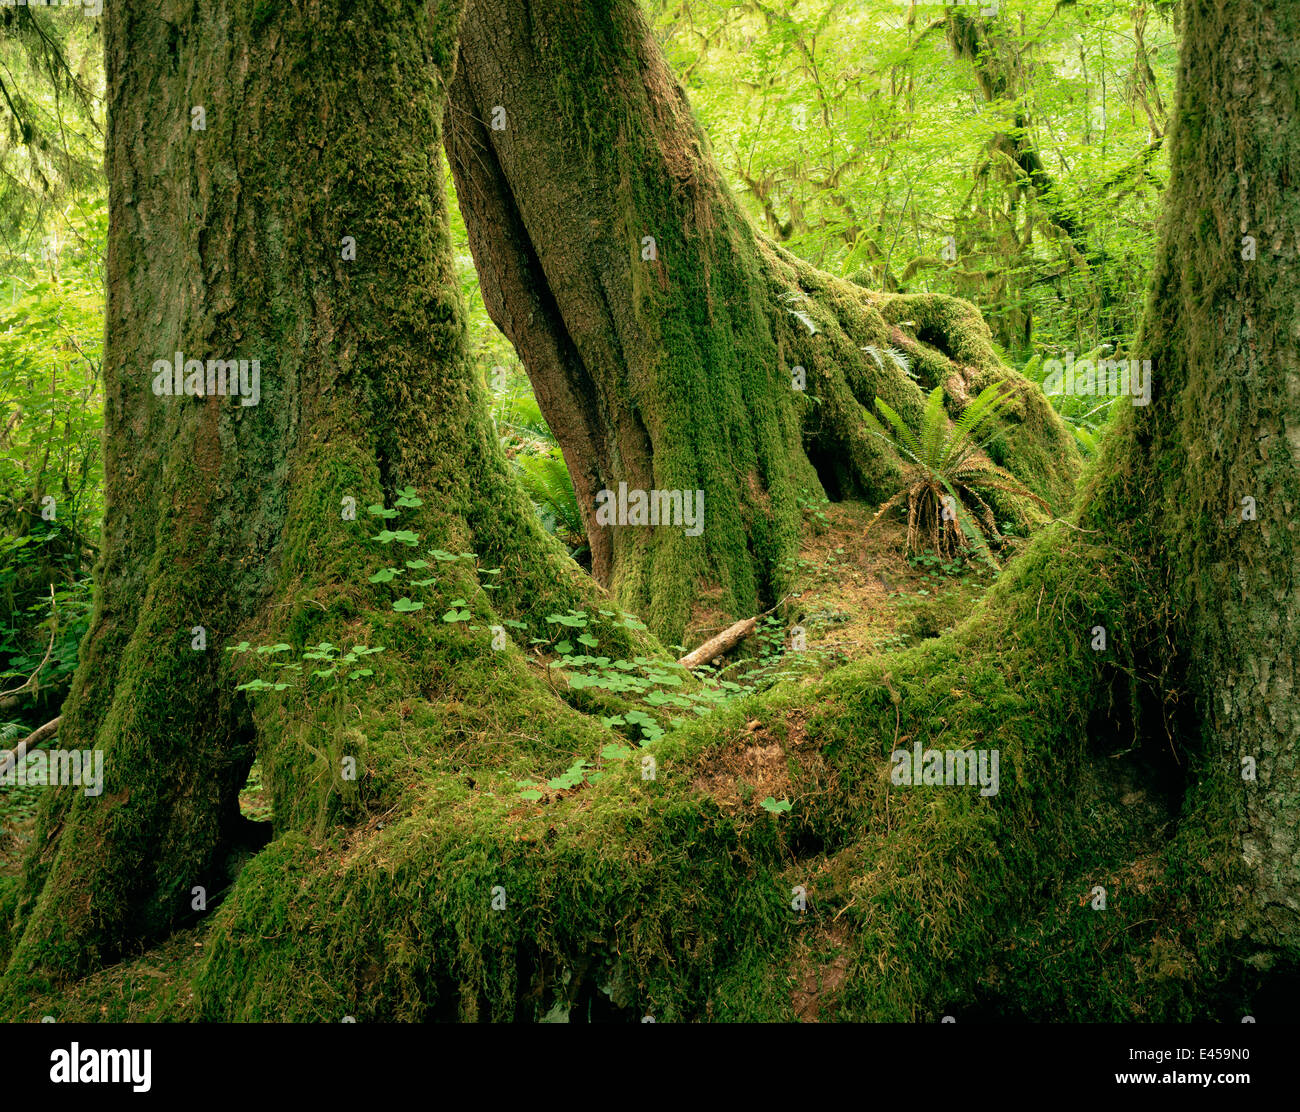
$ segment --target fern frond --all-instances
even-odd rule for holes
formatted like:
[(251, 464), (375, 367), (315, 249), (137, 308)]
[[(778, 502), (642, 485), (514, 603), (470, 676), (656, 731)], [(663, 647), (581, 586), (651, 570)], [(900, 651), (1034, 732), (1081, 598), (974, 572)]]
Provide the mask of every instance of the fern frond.
[[(1001, 431), (998, 425), (999, 419), (1009, 406), (1014, 396), (1014, 388), (1002, 393), (1000, 384), (991, 384), (966, 406), (954, 427), (953, 433), (940, 464), (941, 468), (951, 466), (985, 445)], [(987, 430), (991, 434), (981, 443), (981, 438)]]
[(922, 449), (921, 456), (926, 465), (936, 470), (942, 467), (944, 453), (944, 444), (947, 433), (947, 416), (943, 406), (944, 392), (940, 385), (930, 392), (922, 417), (921, 445)]
[(910, 360), (906, 354), (897, 348), (891, 347), (885, 352), (888, 356), (900, 370), (907, 374), (915, 380), (918, 376), (911, 368)]
[(887, 419), (895, 432), (891, 437), (870, 412), (866, 411), (865, 415), (869, 420), (868, 427), (875, 431), (916, 462), (921, 463), (921, 446), (913, 432), (895, 411), (879, 395), (875, 399), (875, 406)]

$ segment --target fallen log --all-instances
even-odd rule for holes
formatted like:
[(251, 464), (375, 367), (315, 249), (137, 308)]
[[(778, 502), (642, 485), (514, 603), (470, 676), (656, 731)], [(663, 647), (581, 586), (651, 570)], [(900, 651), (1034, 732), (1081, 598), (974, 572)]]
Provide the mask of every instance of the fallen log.
[(751, 617), (737, 622), (725, 630), (701, 645), (680, 659), (678, 663), (688, 669), (694, 669), (712, 661), (725, 653), (746, 637), (752, 634), (756, 626), (757, 618)]
[(20, 751), (24, 754), (57, 734), (61, 720), (59, 716), (35, 730), (16, 747), (12, 750), (0, 751), (0, 774), (5, 773), (15, 765)]

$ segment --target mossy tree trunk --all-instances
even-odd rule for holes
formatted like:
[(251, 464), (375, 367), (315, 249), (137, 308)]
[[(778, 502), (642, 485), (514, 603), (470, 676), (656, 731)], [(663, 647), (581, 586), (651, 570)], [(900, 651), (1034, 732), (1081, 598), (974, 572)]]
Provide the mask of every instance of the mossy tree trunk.
[(1222, 830), (1250, 876), (1248, 916), (1257, 943), (1300, 954), (1300, 541), (1300, 127), (1300, 7), (1286, 0), (1192, 0), (1183, 6), (1183, 45), (1164, 238), (1141, 336), (1161, 403), (1135, 418), (1116, 468), (1133, 473), (1131, 513), (1150, 530), (1149, 558), (1164, 570), (1176, 618), (1175, 628), (1200, 722), (1191, 800), (1203, 807), (1214, 798), (1225, 813)]
[[(589, 536), (595, 576), (664, 638), (679, 638), (697, 600), (735, 616), (747, 616), (782, 594), (801, 519), (800, 504), (823, 493), (882, 501), (897, 490), (898, 461), (865, 427), (861, 412), (878, 395), (915, 424), (928, 389), (950, 385), (950, 410), (958, 414), (973, 390), (995, 380), (1025, 384), (995, 356), (987, 328), (972, 305), (948, 297), (876, 295), (798, 260), (756, 230), (730, 195), (679, 85), (633, 0), (534, 5), (521, 0), (470, 0), (462, 32), (458, 70), (450, 95), (447, 147), (488, 311), (519, 351), (542, 410), (564, 451)], [(1061, 510), (1078, 466), (1072, 442), (1041, 393), (1025, 388), (1013, 416), (1007, 466)], [(600, 524), (596, 518), (599, 492), (627, 488), (704, 491), (704, 532)], [(890, 347), (908, 356), (916, 381), (886, 355)]]
[[(193, 913), (196, 885), (215, 900), (228, 855), (251, 837), (237, 801), (255, 751), (260, 751), (274, 798), (276, 833), (307, 826), (395, 791), (417, 759), (382, 749), (383, 730), (356, 715), (342, 734), (343, 696), (329, 691), (254, 713), (235, 685), (254, 676), (222, 648), (236, 641), (386, 645), (366, 683), (400, 688), (407, 716), (427, 727), (415, 749), (437, 746), (443, 731), (417, 706), (436, 691), (453, 706), (469, 687), (484, 693), (499, 724), (535, 722), (542, 689), (516, 649), (484, 652), (487, 634), (440, 622), (435, 593), (462, 596), (485, 625), (593, 596), (561, 549), (538, 529), (530, 506), (509, 480), (464, 348), (464, 317), (450, 251), (439, 160), (441, 119), (461, 11), (458, 0), (252, 5), (205, 2), (154, 9), (114, 4), (105, 11), (110, 217), (105, 365), (107, 513), (94, 619), (61, 723), (60, 745), (104, 751), (105, 787), (99, 798), (69, 788), (49, 793), (24, 879), (19, 917), (25, 924), (10, 970), (72, 973), (111, 959)], [(401, 523), (429, 544), (503, 570), (507, 584), (489, 599), (467, 559), (439, 568), (438, 586), (368, 586), (365, 576), (397, 558), (371, 540), (384, 523), (365, 510), (409, 485), (424, 496)], [(260, 397), (155, 395), (153, 363), (181, 358), (259, 361)], [(390, 593), (430, 597), (423, 614), (394, 612)], [(347, 756), (361, 769), (355, 783), (341, 769)]]

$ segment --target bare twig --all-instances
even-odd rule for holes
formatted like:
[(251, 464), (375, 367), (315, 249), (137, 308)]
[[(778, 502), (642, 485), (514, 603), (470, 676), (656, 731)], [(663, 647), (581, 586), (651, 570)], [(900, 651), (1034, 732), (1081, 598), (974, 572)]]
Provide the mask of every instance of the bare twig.
[(0, 692), (0, 697), (8, 697), (15, 696), (24, 692), (34, 685), (37, 678), (50, 658), (57, 633), (57, 623), (54, 619), (56, 607), (54, 589), (52, 583), (50, 588), (52, 611), (52, 625), (50, 639), (45, 655), (38, 667), (22, 685), (8, 691)]

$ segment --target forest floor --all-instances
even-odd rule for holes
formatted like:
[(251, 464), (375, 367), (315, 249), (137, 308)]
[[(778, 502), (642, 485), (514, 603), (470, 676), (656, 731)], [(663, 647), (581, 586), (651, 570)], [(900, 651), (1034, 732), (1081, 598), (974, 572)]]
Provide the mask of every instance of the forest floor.
[[(905, 648), (946, 631), (966, 616), (993, 582), (985, 565), (927, 555), (908, 557), (904, 554), (905, 524), (892, 515), (867, 528), (875, 510), (859, 503), (832, 503), (810, 516), (795, 570), (795, 586), (778, 619), (774, 614), (722, 673), (732, 679), (759, 679), (788, 659), (789, 628), (797, 624), (805, 630), (807, 654), (789, 683), (811, 685), (828, 671), (871, 654)], [(52, 1013), (58, 1021), (185, 1021), (193, 1016), (191, 972), (204, 947), (205, 926), (180, 930), (139, 957), (111, 966), (61, 992), (56, 999), (31, 1001), (26, 1015), (33, 1019)], [(766, 735), (755, 719), (747, 735), (724, 743), (697, 770), (694, 786), (712, 795), (723, 809), (756, 808), (765, 797), (782, 798), (786, 790), (786, 754), (780, 740)], [(794, 1013), (805, 1022), (830, 1017), (835, 990), (847, 970), (848, 940), (831, 929), (800, 944), (790, 968), (790, 991)], [(0, 790), (0, 877), (16, 875), (32, 838), (40, 786)], [(267, 820), (270, 808), (255, 764), (240, 805), (248, 818)], [(702, 610), (687, 641), (700, 642), (712, 633), (709, 615)], [(802, 734), (796, 729), (785, 739), (784, 746), (799, 746)]]

